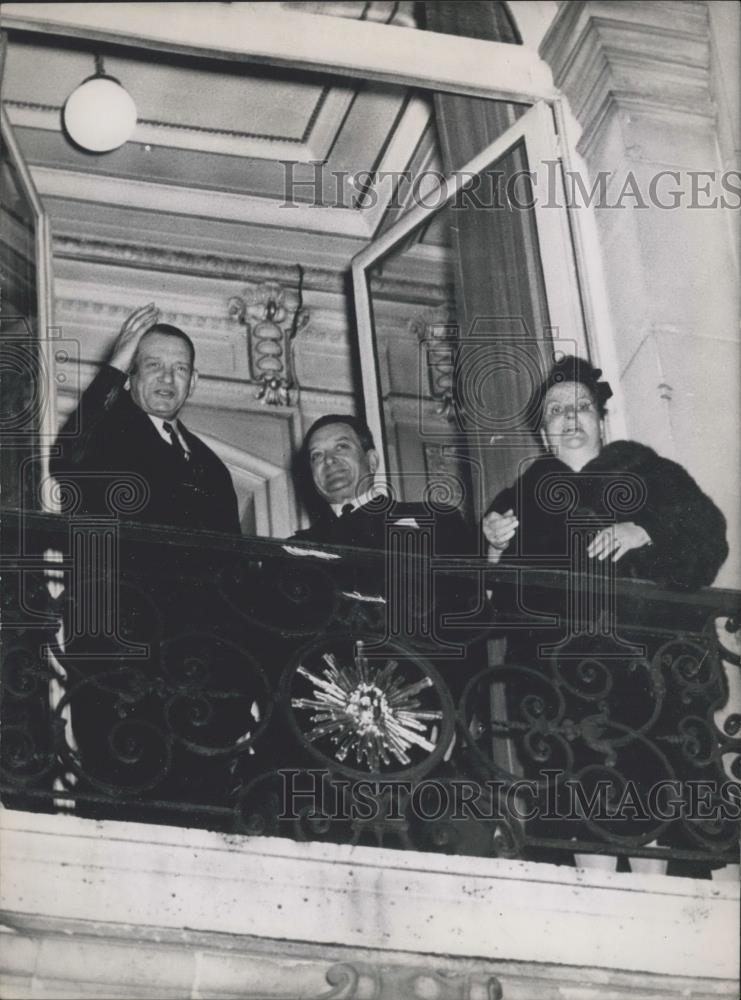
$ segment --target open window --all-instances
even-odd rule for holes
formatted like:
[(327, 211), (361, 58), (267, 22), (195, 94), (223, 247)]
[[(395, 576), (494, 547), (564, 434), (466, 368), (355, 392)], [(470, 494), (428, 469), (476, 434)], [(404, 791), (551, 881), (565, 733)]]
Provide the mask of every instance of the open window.
[(47, 447), (53, 442), (56, 424), (55, 387), (50, 335), (52, 282), (49, 222), (16, 141), (4, 107), (0, 121), (0, 267), (2, 271), (2, 299), (0, 305), (0, 397), (1, 467), (4, 507), (39, 508), (39, 489), (48, 469)]
[[(107, 44), (123, 79), (142, 80), (142, 64), (176, 94), (183, 79), (225, 77), (227, 93), (263, 95), (261, 100), (237, 102), (255, 112), (235, 131), (227, 130), (228, 118), (210, 119), (210, 87), (198, 86), (198, 108), (167, 130), (167, 156), (147, 158), (148, 141), (162, 134), (155, 99), (158, 89), (141, 85), (142, 122), (138, 148), (123, 148), (116, 168), (52, 145), (59, 123), (50, 106), (58, 94), (26, 92), (21, 83), (37, 75), (19, 72), (16, 91), (8, 86), (7, 104), (16, 128), (43, 131), (43, 143), (55, 156), (39, 173), (45, 196), (55, 198), (55, 219), (77, 231), (78, 198), (85, 203), (85, 225), (98, 226), (97, 206), (104, 206), (106, 234), (140, 225), (142, 246), (131, 250), (137, 266), (148, 265), (146, 241), (180, 246), (182, 232), (196, 232), (203, 247), (227, 248), (236, 233), (253, 240), (256, 259), (264, 245), (280, 261), (309, 261), (317, 267), (317, 300), (335, 312), (328, 325), (317, 308), (315, 343), (300, 336), (294, 344), (302, 401), (292, 398), (290, 419), (266, 407), (257, 393), (243, 393), (238, 413), (250, 415), (250, 465), (242, 479), (248, 495), (258, 467), (283, 470), (311, 416), (348, 403), (349, 389), (359, 388), (388, 473), (404, 472), (403, 495), (416, 500), (434, 482), (465, 490), (474, 515), (533, 446), (517, 407), (496, 405), (507, 397), (508, 372), (542, 360), (556, 338), (568, 349), (586, 353), (586, 340), (568, 216), (561, 190), (559, 101), (548, 66), (528, 47), (306, 13), (269, 5), (213, 5), (207, 33), (189, 33), (185, 48), (180, 10), (165, 5), (154, 20), (145, 9), (107, 5), (39, 12), (31, 5), (9, 5), (5, 20), (22, 36), (26, 59), (58, 59), (58, 73), (73, 86), (95, 45)], [(495, 228), (516, 200), (528, 245), (515, 260), (503, 244), (482, 263), (482, 269), (529, 287), (530, 316), (507, 304), (482, 318), (498, 320), (497, 329), (473, 327), (478, 308), (459, 287), (470, 270), (448, 241), (466, 201)], [(433, 106), (454, 96), (498, 107), (514, 122), (443, 182), (440, 157), (417, 158), (432, 129)], [(213, 424), (224, 384), (233, 395), (254, 380), (239, 333), (231, 351), (221, 342), (201, 351), (204, 375), (193, 409), (196, 430), (237, 448), (244, 442), (236, 419)], [(351, 179), (377, 172), (410, 174), (412, 195), (395, 215), (379, 200), (375, 208), (356, 210)], [(347, 355), (344, 285), (326, 274), (340, 271), (360, 246), (353, 266), (361, 369), (353, 371)], [(250, 528), (285, 535), (295, 527), (296, 508), (244, 518)], [(86, 378), (100, 359), (100, 332), (83, 328), (81, 358)], [(500, 169), (521, 174), (496, 210), (485, 206), (501, 194), (489, 185)], [(286, 122), (264, 88), (277, 84), (292, 115)], [(53, 427), (53, 383), (46, 379), (44, 421)], [(502, 354), (517, 334), (533, 342), (531, 351)], [(58, 54), (44, 34), (69, 36)], [(68, 379), (59, 404), (73, 402)], [(58, 76), (38, 73), (46, 89)], [(405, 272), (426, 276), (423, 282), (406, 281)], [(43, 237), (45, 223), (34, 228), (34, 239)], [(49, 322), (35, 322), (35, 338)], [(38, 218), (44, 213), (30, 194)], [(234, 63), (236, 80), (225, 70)]]
[[(528, 401), (552, 359), (552, 351), (587, 354), (587, 339), (563, 185), (559, 147), (551, 106), (542, 100), (528, 109), (518, 120), (460, 169), (422, 189), (400, 219), (353, 258), (352, 269), (366, 417), (378, 443), (383, 471), (404, 499), (419, 500), (431, 489), (467, 506), (477, 518), (495, 491), (512, 481), (518, 464), (536, 452), (528, 421)], [(408, 303), (409, 322), (418, 339), (394, 337), (400, 321), (390, 320), (387, 288), (423, 267), (439, 268), (439, 295), (429, 303)], [(468, 220), (478, 227), (485, 224), (494, 238), (475, 244), (487, 247), (487, 260), (466, 259), (459, 230)], [(506, 239), (497, 242), (497, 231), (512, 211), (520, 213), (522, 237), (514, 273)], [(481, 286), (497, 274), (506, 285), (508, 277), (521, 283), (520, 298), (480, 296)], [(447, 273), (440, 267), (446, 253), (451, 260)]]

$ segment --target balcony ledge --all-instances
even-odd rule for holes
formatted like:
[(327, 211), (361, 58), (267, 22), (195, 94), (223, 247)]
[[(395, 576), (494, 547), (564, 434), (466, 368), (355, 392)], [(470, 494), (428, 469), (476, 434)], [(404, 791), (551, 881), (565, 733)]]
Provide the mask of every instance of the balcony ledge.
[(500, 859), (487, 859), (227, 835), (199, 830), (28, 813), (0, 810), (0, 920), (9, 933), (0, 940), (5, 973), (43, 924), (47, 933), (79, 935), (81, 931), (140, 939), (146, 927), (158, 942), (170, 938), (183, 944), (183, 935), (232, 935), (244, 940), (317, 946), (371, 950), (494, 962), (565, 966), (585, 969), (586, 976), (639, 973), (694, 980), (690, 994), (667, 991), (665, 995), (734, 996), (738, 979), (739, 891), (738, 883), (602, 871)]

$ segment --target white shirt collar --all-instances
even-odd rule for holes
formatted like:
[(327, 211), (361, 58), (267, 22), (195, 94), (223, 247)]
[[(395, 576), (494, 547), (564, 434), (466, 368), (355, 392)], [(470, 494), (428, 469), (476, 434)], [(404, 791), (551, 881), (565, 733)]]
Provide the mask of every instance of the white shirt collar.
[[(148, 416), (155, 426), (160, 433), (163, 433), (164, 423), (164, 419), (154, 414), (148, 413)], [(176, 426), (177, 420), (168, 421), (173, 427)]]
[[(147, 415), (150, 419), (164, 441), (172, 446), (172, 442), (168, 433), (164, 428), (165, 421), (162, 417), (149, 413)], [(188, 455), (190, 450), (182, 434), (177, 418), (167, 421), (167, 422), (173, 429), (181, 445)]]
[(352, 500), (348, 499), (338, 503), (334, 503), (330, 504), (336, 516), (340, 517), (344, 508), (351, 503), (353, 510), (363, 506), (376, 497), (380, 495), (386, 495), (386, 492), (382, 486), (378, 486), (364, 492)]

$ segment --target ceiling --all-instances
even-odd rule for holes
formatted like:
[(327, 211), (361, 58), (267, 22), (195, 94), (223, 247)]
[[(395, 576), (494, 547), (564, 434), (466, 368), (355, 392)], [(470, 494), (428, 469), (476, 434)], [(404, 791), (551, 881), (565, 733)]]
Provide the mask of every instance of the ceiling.
[[(10, 31), (4, 75), (3, 101), (57, 234), (112, 239), (246, 253), (252, 246), (263, 259), (267, 251), (278, 261), (305, 258), (312, 264), (342, 269), (383, 225), (397, 187), (389, 177), (369, 183), (374, 172), (440, 170), (431, 98), (401, 87), (255, 65), (195, 58), (57, 36)], [(91, 154), (76, 148), (62, 131), (62, 109), (67, 96), (94, 71), (94, 55), (103, 55), (106, 72), (117, 78), (135, 100), (139, 118), (133, 139), (109, 154)], [(316, 13), (394, 20), (413, 28), (412, 4), (300, 4)], [(425, 231), (417, 265), (421, 268), (447, 257), (445, 227), (436, 224)]]

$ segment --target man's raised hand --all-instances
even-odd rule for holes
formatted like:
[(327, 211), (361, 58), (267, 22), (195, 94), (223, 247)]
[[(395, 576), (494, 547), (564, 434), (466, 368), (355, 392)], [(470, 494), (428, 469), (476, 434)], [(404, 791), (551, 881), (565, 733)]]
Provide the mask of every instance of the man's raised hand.
[(131, 313), (124, 322), (115, 343), (109, 365), (127, 374), (130, 372), (139, 343), (143, 335), (154, 325), (159, 321), (160, 313), (152, 302)]

